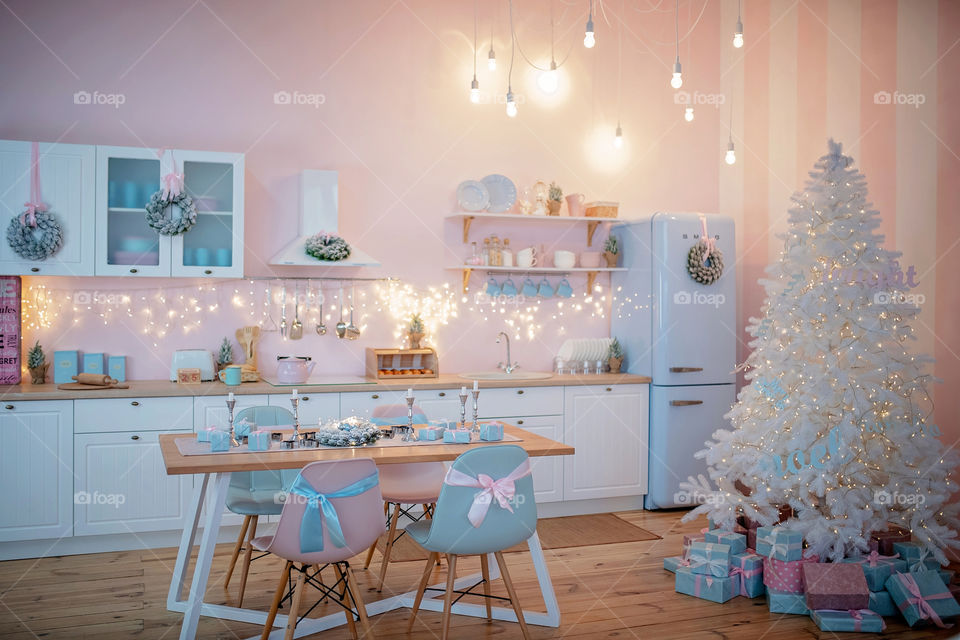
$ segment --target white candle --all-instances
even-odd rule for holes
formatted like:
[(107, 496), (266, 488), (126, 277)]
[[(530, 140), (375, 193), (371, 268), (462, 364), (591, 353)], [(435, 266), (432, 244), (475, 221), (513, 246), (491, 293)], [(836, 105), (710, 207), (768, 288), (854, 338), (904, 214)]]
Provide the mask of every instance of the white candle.
[(413, 388), (408, 388), (406, 397), (408, 398), (412, 398), (414, 397)]
[(298, 391), (297, 389), (293, 389), (292, 392), (292, 396), (293, 398), (297, 398), (298, 396)]
[(477, 380), (474, 380), (473, 387), (473, 391), (478, 391), (479, 387), (479, 384)]
[(460, 395), (467, 395), (467, 390), (466, 386), (462, 386), (460, 391)]
[(228, 399), (229, 401), (233, 401), (234, 399), (234, 393), (232, 392), (231, 391), (228, 395)]

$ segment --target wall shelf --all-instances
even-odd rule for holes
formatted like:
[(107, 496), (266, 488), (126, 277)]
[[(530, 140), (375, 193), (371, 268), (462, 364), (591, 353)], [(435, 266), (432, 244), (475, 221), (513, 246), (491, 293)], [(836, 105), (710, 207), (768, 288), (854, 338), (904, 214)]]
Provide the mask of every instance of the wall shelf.
[(462, 290), (465, 294), (468, 290), (469, 280), (474, 270), (483, 271), (490, 273), (498, 273), (511, 274), (519, 276), (535, 275), (567, 275), (573, 273), (587, 273), (587, 292), (592, 290), (598, 273), (607, 272), (618, 272), (627, 271), (626, 267), (617, 267), (613, 268), (607, 267), (578, 267), (567, 269), (552, 267), (530, 268), (476, 265), (445, 266), (446, 270), (462, 271)]
[(509, 214), (478, 212), (460, 212), (445, 215), (445, 219), (462, 219), (463, 236), (463, 244), (467, 243), (469, 239), (469, 231), (473, 221), (477, 219), (492, 219), (514, 221), (527, 221), (548, 224), (581, 224), (585, 223), (587, 228), (587, 246), (591, 247), (594, 234), (601, 223), (609, 223), (622, 221), (618, 218), (577, 217), (563, 216), (544, 216), (517, 214)]

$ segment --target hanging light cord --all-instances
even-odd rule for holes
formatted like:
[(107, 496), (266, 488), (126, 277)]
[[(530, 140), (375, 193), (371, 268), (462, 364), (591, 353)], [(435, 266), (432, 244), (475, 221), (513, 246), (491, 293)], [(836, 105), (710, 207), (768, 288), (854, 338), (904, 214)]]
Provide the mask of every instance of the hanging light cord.
[[(685, 34), (685, 35), (679, 38), (679, 42), (684, 42), (690, 37), (704, 15), (708, 0), (705, 0), (700, 12), (697, 18)], [(648, 37), (644, 37), (643, 42), (660, 46), (668, 46), (671, 44), (675, 44), (668, 41), (661, 41)]]
[(677, 60), (679, 60), (679, 46), (680, 42), (679, 31), (679, 0), (676, 0), (675, 22), (676, 32), (676, 52)]
[(618, 98), (617, 102), (618, 124), (618, 129), (620, 126), (620, 122), (622, 99), (622, 35), (623, 25), (622, 21), (623, 11), (623, 0), (621, 0), (621, 19), (618, 23), (618, 72), (617, 76)]
[(508, 92), (512, 92), (512, 72), (514, 64), (514, 53), (516, 38), (514, 30), (513, 15), (512, 8), (513, 10), (513, 0), (509, 0), (509, 7), (510, 30), (511, 36), (511, 58), (508, 73)]
[(732, 128), (733, 106), (733, 101), (731, 97), (730, 104), (730, 117), (729, 132), (729, 136), (728, 140), (731, 144), (732, 142)]
[(477, 46), (478, 40), (477, 36), (478, 28), (478, 7), (477, 0), (475, 0), (474, 30), (474, 74), (473, 72), (474, 79), (476, 79), (477, 71)]

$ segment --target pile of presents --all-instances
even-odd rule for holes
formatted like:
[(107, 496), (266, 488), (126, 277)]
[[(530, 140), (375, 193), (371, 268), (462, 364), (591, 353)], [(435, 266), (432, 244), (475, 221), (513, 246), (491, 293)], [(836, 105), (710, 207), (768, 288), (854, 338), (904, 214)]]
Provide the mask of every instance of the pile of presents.
[(723, 604), (736, 596), (754, 598), (766, 595), (770, 612), (810, 616), (823, 631), (880, 632), (886, 627), (882, 616), (901, 615), (911, 627), (925, 621), (944, 627), (946, 619), (960, 614), (956, 596), (960, 595), (960, 585), (952, 584), (953, 572), (943, 569), (921, 544), (910, 541), (910, 533), (894, 528), (871, 535), (871, 554), (846, 558), (839, 562), (821, 562), (816, 555), (804, 557), (804, 542), (801, 534), (788, 528), (789, 508), (781, 511), (781, 524), (764, 526), (741, 516), (733, 529), (718, 528), (712, 523), (698, 535), (685, 535), (682, 555), (664, 559), (664, 568), (675, 573), (675, 588), (677, 592)]

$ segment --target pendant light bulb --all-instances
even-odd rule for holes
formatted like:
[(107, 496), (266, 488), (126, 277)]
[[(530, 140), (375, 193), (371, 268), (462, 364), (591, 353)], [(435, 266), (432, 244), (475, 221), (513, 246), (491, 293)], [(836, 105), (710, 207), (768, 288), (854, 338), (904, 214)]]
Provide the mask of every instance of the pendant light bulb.
[(517, 116), (518, 110), (512, 91), (508, 90), (506, 97), (506, 112), (509, 117), (513, 118)]
[(690, 106), (685, 107), (684, 118), (686, 122), (692, 122), (694, 119), (694, 107)]
[(742, 48), (744, 43), (743, 32), (743, 28), (742, 21), (738, 18), (736, 26), (736, 30), (733, 39), (733, 46), (736, 48)]
[(542, 71), (538, 76), (537, 83), (540, 90), (547, 94), (552, 94), (557, 91), (559, 84), (559, 75), (557, 69), (556, 62), (551, 59), (550, 69), (546, 71)]
[(471, 82), (470, 97), (470, 101), (475, 104), (480, 104), (480, 93), (478, 80), (475, 76)]
[(670, 84), (672, 88), (677, 89), (681, 88), (683, 83), (682, 76), (682, 71), (681, 64), (678, 57), (675, 63), (673, 72)]
[(488, 70), (492, 72), (496, 70), (497, 65), (495, 52), (491, 44), (491, 47), (488, 54), (487, 64), (488, 62)]
[(621, 149), (624, 144), (621, 125), (618, 123), (615, 133), (613, 144), (616, 149)]
[(596, 42), (595, 37), (594, 29), (594, 25), (591, 14), (586, 24), (584, 40), (583, 42), (585, 47), (589, 49), (594, 47)]
[(725, 156), (725, 160), (726, 164), (731, 165), (735, 164), (736, 158), (734, 147), (732, 140), (728, 142), (727, 149)]

